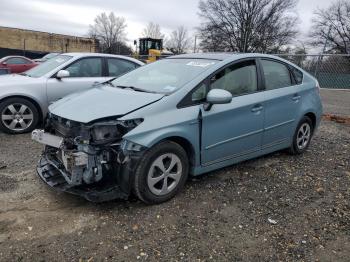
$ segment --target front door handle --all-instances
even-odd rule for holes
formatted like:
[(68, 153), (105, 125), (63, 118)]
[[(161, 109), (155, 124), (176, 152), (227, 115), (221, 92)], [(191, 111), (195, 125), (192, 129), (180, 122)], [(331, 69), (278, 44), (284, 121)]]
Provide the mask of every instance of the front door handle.
[(250, 110), (254, 113), (255, 113), (259, 112), (263, 110), (263, 106), (261, 105), (257, 105), (255, 106)]

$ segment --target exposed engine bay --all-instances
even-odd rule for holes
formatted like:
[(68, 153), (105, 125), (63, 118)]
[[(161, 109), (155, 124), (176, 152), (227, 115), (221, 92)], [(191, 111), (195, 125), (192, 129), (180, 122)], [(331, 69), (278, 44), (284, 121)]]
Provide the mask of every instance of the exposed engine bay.
[[(128, 198), (130, 189), (129, 180), (130, 173), (136, 162), (140, 157), (146, 148), (123, 139), (122, 137), (128, 132), (137, 126), (142, 123), (142, 119), (122, 121), (110, 119), (102, 120), (94, 123), (84, 124), (72, 121), (52, 115), (48, 118), (44, 130), (34, 130), (32, 133), (32, 139), (46, 146), (37, 169), (39, 175), (47, 184), (58, 189), (81, 195), (91, 201), (97, 202), (110, 200), (116, 198)], [(55, 183), (56, 179), (60, 183)]]

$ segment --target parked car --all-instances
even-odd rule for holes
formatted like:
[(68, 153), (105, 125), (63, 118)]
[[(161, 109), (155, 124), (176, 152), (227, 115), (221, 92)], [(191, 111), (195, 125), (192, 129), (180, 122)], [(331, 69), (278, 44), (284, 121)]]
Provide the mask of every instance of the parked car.
[(53, 58), (22, 74), (2, 76), (0, 78), (0, 130), (7, 133), (14, 134), (30, 132), (46, 117), (48, 105), (60, 99), (69, 94), (89, 89), (96, 85), (121, 75), (144, 64), (136, 59), (120, 56), (104, 54), (80, 53), (66, 53)]
[(61, 54), (59, 53), (52, 52), (54, 53), (49, 53), (42, 57), (43, 58), (36, 59), (33, 61), (40, 63), (42, 63), (46, 61), (59, 55)]
[(21, 73), (26, 71), (38, 65), (37, 63), (30, 59), (22, 56), (8, 56), (1, 59), (0, 60), (0, 69), (7, 69), (9, 73)]
[(99, 202), (119, 198), (127, 198), (132, 190), (143, 202), (155, 204), (167, 201), (180, 191), (189, 175), (196, 176), (242, 161), (287, 148), (294, 154), (302, 154), (308, 147), (312, 137), (321, 120), (322, 108), (318, 82), (311, 75), (287, 61), (277, 57), (259, 54), (190, 54), (170, 57), (130, 72), (107, 84), (79, 94), (71, 95), (51, 105), (49, 119), (44, 130), (35, 130), (32, 134), (33, 139), (46, 146), (37, 168), (38, 175), (49, 185), (57, 189), (82, 196), (91, 201)]

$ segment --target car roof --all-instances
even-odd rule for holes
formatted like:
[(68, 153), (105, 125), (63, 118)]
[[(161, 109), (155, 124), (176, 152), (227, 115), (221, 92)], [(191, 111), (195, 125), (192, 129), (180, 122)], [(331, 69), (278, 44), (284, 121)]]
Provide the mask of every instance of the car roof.
[(6, 56), (0, 59), (1, 60), (12, 58), (23, 58), (27, 60), (32, 60), (28, 58), (23, 56)]
[(96, 57), (111, 57), (118, 58), (131, 61), (132, 62), (136, 63), (140, 65), (144, 65), (144, 63), (138, 60), (131, 57), (121, 55), (117, 55), (101, 53), (94, 53), (73, 52), (69, 53), (62, 53), (59, 55), (67, 55), (77, 57), (87, 57), (91, 56)]
[(235, 53), (194, 53), (192, 54), (187, 54), (177, 55), (169, 57), (166, 58), (169, 59), (201, 59), (214, 60), (218, 60), (222, 61), (232, 57), (236, 55)]
[(259, 53), (235, 53), (225, 52), (227, 53), (221, 52), (217, 52), (219, 53), (199, 53), (187, 54), (177, 55), (169, 57), (166, 58), (169, 59), (199, 59), (216, 60), (220, 61), (229, 60), (233, 60), (245, 58), (261, 57), (278, 59), (279, 60), (285, 60), (275, 55), (271, 55)]

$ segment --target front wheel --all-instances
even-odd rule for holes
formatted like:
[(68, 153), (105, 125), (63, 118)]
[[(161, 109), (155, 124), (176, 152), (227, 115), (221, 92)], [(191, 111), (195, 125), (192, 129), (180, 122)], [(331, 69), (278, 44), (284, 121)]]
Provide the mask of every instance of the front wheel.
[(25, 99), (21, 98), (10, 98), (0, 103), (0, 130), (6, 133), (11, 134), (17, 134), (26, 133), (32, 131), (37, 125), (39, 121), (39, 114), (37, 108), (29, 101)]
[(312, 122), (310, 118), (306, 116), (304, 116), (299, 123), (297, 128), (293, 137), (293, 143), (290, 149), (290, 152), (295, 155), (304, 153), (306, 151), (310, 144), (312, 138), (313, 132), (313, 127), (314, 129)]
[(183, 187), (188, 177), (189, 164), (187, 155), (184, 149), (176, 143), (170, 141), (166, 141), (158, 144), (145, 153), (144, 157), (141, 160), (136, 170), (134, 180), (134, 191), (139, 199), (148, 204), (158, 204), (169, 200), (175, 196)]

